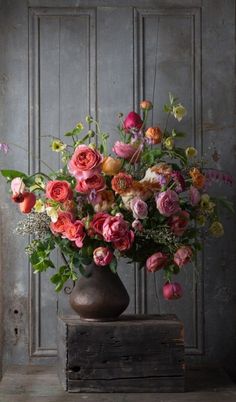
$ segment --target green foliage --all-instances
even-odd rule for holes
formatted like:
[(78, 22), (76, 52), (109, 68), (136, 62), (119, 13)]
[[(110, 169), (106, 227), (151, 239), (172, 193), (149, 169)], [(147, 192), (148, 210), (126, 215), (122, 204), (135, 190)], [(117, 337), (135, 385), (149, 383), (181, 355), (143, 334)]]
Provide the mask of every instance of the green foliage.
[(7, 181), (11, 181), (15, 178), (18, 177), (23, 178), (27, 178), (27, 175), (24, 173), (20, 171), (14, 170), (6, 170), (2, 169), (4, 170), (0, 170), (1, 175), (7, 179)]

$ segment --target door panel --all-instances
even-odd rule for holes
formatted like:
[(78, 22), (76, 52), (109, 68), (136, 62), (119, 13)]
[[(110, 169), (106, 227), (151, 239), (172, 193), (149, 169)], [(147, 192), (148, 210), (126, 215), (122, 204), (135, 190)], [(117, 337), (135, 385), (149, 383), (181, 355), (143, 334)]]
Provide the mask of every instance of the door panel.
[[(22, 133), (21, 144), (32, 152), (28, 160), (22, 150), (17, 151), (18, 161), (10, 155), (6, 163), (21, 170), (46, 168), (38, 158), (42, 159), (53, 168), (58, 167), (59, 163), (57, 156), (53, 159), (49, 149), (50, 135), (61, 136), (89, 113), (98, 118), (102, 127), (111, 134), (110, 148), (116, 137), (116, 113), (137, 109), (140, 99), (151, 99), (156, 106), (149, 118), (151, 123), (165, 124), (161, 107), (167, 100), (167, 95), (169, 91), (179, 96), (188, 109), (188, 116), (179, 126), (190, 135), (183, 145), (195, 144), (214, 166), (232, 171), (235, 166), (233, 95), (234, 75), (234, 2), (217, 0), (214, 4), (209, 0), (177, 1), (120, 1), (80, 1), (80, 8), (75, 1), (66, 2), (62, 0), (56, 2), (31, 0), (29, 9), (25, 2), (18, 2), (12, 10), (6, 1), (4, 5), (1, 24), (6, 20), (3, 31), (7, 50), (1, 65), (1, 103), (3, 107), (1, 114), (1, 127), (6, 141), (18, 142), (17, 132)], [(205, 253), (199, 257), (195, 267), (187, 266), (179, 277), (185, 289), (184, 298), (174, 303), (163, 302), (161, 292), (162, 280), (160, 275), (148, 275), (123, 261), (120, 268), (120, 274), (127, 286), (131, 299), (128, 313), (176, 313), (185, 323), (186, 351), (190, 356), (201, 355), (206, 358), (227, 360), (227, 353), (218, 345), (229, 340), (236, 327), (236, 321), (226, 334), (220, 335), (219, 328), (224, 322), (224, 313), (231, 324), (235, 305), (235, 273), (222, 263), (222, 254), (228, 266), (235, 261), (233, 221), (225, 219), (227, 230), (225, 239), (216, 251), (213, 244), (207, 244)], [(56, 313), (70, 313), (67, 294), (55, 295), (47, 274), (36, 278), (29, 269), (30, 284), (28, 296), (27, 281), (27, 259), (23, 253), (22, 240), (9, 237), (3, 230), (3, 244), (14, 244), (14, 251), (9, 255), (4, 253), (2, 260), (5, 295), (5, 332), (11, 334), (5, 343), (5, 361), (16, 362), (28, 360), (27, 341), (30, 345), (30, 354), (37, 362), (44, 362), (56, 355)], [(5, 193), (5, 186), (1, 184), (3, 227), (9, 231), (18, 218)], [(20, 319), (12, 313), (16, 304), (23, 315)], [(236, 354), (236, 346), (230, 341), (230, 355)], [(14, 110), (17, 130), (10, 120)], [(15, 298), (10, 291), (13, 283), (16, 288)], [(10, 274), (5, 268), (9, 265), (13, 267)], [(24, 26), (17, 21), (20, 14)], [(11, 65), (16, 58), (18, 68)], [(19, 93), (23, 94), (23, 102), (19, 100)], [(27, 330), (28, 316), (30, 332), (28, 336)], [(233, 366), (232, 360), (228, 360), (227, 366)], [(21, 332), (16, 338), (15, 328)], [(26, 309), (29, 300), (29, 315)], [(208, 319), (205, 323), (203, 311)], [(212, 278), (216, 278), (212, 287)]]

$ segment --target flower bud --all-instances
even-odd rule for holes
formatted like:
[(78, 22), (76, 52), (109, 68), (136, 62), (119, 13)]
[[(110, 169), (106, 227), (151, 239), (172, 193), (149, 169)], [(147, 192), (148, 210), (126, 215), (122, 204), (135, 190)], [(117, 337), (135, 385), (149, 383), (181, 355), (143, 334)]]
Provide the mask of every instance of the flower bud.
[(185, 153), (188, 159), (189, 158), (193, 158), (197, 156), (197, 152), (196, 148), (192, 147), (188, 147), (187, 149), (186, 147)]
[(168, 282), (164, 284), (163, 289), (163, 295), (164, 299), (168, 300), (172, 300), (181, 298), (183, 294), (183, 292), (182, 288), (180, 284), (176, 282), (172, 283), (168, 283)]
[(87, 124), (88, 124), (92, 123), (93, 119), (89, 114), (88, 116), (87, 114), (86, 119)]
[(164, 144), (165, 146), (168, 150), (172, 150), (174, 147), (174, 141), (173, 137), (167, 137), (165, 140)]
[(148, 111), (152, 109), (153, 107), (153, 105), (151, 101), (147, 100), (143, 100), (140, 104), (140, 108), (143, 110), (148, 110)]

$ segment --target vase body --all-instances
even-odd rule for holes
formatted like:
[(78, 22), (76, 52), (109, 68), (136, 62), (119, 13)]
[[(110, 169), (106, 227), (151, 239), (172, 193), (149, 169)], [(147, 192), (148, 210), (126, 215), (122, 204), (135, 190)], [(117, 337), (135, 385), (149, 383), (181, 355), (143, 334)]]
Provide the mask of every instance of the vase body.
[(91, 321), (107, 321), (116, 320), (126, 309), (129, 303), (129, 296), (123, 284), (118, 275), (112, 272), (109, 267), (100, 267), (93, 264), (86, 268), (90, 276), (87, 276), (82, 277), (77, 281), (73, 290), (70, 296), (70, 302), (71, 306), (79, 315), (81, 319)]

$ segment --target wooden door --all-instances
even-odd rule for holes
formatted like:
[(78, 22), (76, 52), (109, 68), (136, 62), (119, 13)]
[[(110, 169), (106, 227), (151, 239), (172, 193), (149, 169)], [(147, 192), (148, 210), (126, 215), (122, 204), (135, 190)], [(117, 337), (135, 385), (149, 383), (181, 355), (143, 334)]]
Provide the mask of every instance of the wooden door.
[[(48, 147), (50, 135), (61, 136), (88, 114), (95, 115), (114, 140), (116, 137), (116, 113), (121, 111), (125, 113), (137, 108), (141, 99), (152, 99), (157, 106), (150, 117), (153, 122), (164, 124), (161, 109), (169, 91), (178, 95), (188, 110), (188, 115), (180, 127), (189, 133), (187, 144), (196, 144), (214, 167), (233, 173), (235, 169), (234, 120), (234, 0), (210, 0), (131, 0), (127, 1), (101, 0), (93, 1), (59, 0), (17, 0), (13, 3), (6, 1), (1, 2), (1, 22), (0, 117), (1, 141), (14, 143), (30, 152), (29, 157), (24, 150), (10, 145), (11, 151), (7, 157), (1, 156), (0, 165), (27, 171), (40, 169), (39, 157), (54, 167), (58, 166), (57, 158), (53, 160)], [(186, 352), (193, 360), (221, 360), (230, 371), (235, 370), (233, 359), (236, 353), (236, 343), (233, 337), (236, 331), (235, 310), (236, 306), (235, 241), (235, 218), (229, 220), (225, 217), (226, 231), (224, 241), (207, 242), (203, 253), (197, 261), (197, 269), (189, 266), (180, 274), (185, 290), (185, 295), (181, 300), (173, 303), (162, 301), (160, 289), (162, 285), (161, 275), (156, 278), (123, 262), (120, 272), (131, 297), (128, 313), (176, 313), (185, 322)], [(3, 363), (52, 362), (56, 355), (56, 314), (69, 312), (67, 294), (55, 295), (47, 274), (36, 277), (32, 272), (22, 248), (26, 242), (12, 233), (19, 215), (9, 201), (5, 186), (1, 181), (1, 279), (3, 350)], [(223, 191), (232, 195), (232, 191), (224, 187)], [(156, 297), (156, 287), (160, 297)]]

